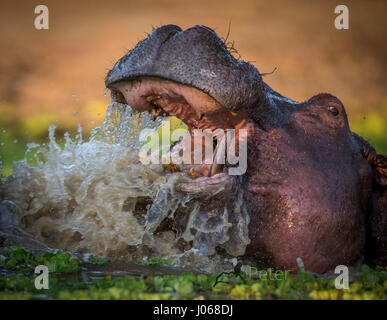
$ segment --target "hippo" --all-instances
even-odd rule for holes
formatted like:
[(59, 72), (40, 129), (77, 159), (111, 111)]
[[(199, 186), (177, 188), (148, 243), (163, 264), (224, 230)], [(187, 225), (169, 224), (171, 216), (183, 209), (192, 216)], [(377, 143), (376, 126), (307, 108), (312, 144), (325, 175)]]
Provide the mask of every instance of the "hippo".
[(243, 129), (247, 131), (247, 171), (240, 176), (228, 175), (226, 164), (214, 170), (209, 165), (196, 165), (199, 175), (190, 175), (191, 167), (185, 178), (176, 188), (181, 193), (202, 197), (206, 205), (213, 207), (228, 199), (233, 199), (237, 187), (244, 190), (243, 199), (249, 215), (248, 236), (250, 241), (241, 255), (259, 264), (276, 269), (298, 270), (300, 257), (306, 270), (323, 273), (333, 269), (338, 265), (352, 266), (363, 262), (373, 266), (387, 266), (387, 157), (378, 153), (367, 141), (350, 130), (344, 104), (332, 94), (320, 93), (302, 102), (292, 100), (278, 93), (265, 83), (258, 69), (251, 64), (234, 57), (224, 42), (211, 28), (199, 25), (183, 30), (175, 25), (163, 25), (154, 30), (130, 51), (117, 61), (105, 78), (105, 85), (111, 92), (113, 101), (130, 105), (136, 111), (148, 111), (155, 116), (174, 116), (182, 120), (191, 131), (195, 129)]

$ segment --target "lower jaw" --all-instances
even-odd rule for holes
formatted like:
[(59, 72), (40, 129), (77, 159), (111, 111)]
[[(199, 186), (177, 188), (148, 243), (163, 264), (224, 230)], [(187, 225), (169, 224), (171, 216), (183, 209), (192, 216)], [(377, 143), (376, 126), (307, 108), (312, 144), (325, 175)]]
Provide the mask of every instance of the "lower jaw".
[[(164, 168), (169, 171), (174, 172), (181, 172), (193, 179), (201, 177), (211, 177), (219, 173), (224, 172), (225, 166), (222, 164), (216, 162), (216, 144), (213, 144), (212, 148), (213, 148), (212, 162), (210, 163), (203, 158), (201, 164), (191, 160), (195, 159), (194, 158), (195, 150), (194, 148), (193, 152), (190, 157), (191, 161), (176, 161), (174, 150), (180, 150), (185, 147), (178, 145), (183, 143), (181, 142), (172, 147), (170, 153), (167, 157), (171, 160), (169, 164), (164, 164)], [(204, 149), (201, 144), (198, 148)], [(190, 132), (186, 134), (192, 134)], [(209, 160), (209, 157), (205, 158)]]
[[(174, 112), (169, 113), (167, 110), (169, 110), (170, 106), (166, 105), (166, 109), (158, 107), (152, 107), (150, 103), (147, 108), (143, 110), (141, 110), (131, 107), (135, 112), (139, 112), (148, 111), (152, 116), (153, 121), (159, 116), (174, 116), (187, 125), (189, 134), (190, 134), (192, 138), (196, 130), (200, 130), (202, 132), (205, 130), (210, 130), (213, 132), (218, 129), (205, 115), (203, 119), (197, 118), (197, 113), (194, 113), (194, 117), (185, 118), (183, 119), (174, 114)], [(194, 162), (179, 164), (172, 163), (164, 165), (165, 169), (173, 172), (178, 171), (185, 172), (190, 177), (194, 179), (201, 177), (211, 177), (224, 171), (224, 165), (215, 163), (216, 147), (215, 141), (212, 147), (213, 148), (214, 156), (212, 164), (191, 164)], [(128, 105), (125, 96), (119, 91), (111, 88), (112, 101)], [(152, 102), (149, 95), (149, 97), (141, 98), (148, 102)], [(187, 105), (187, 109), (190, 108), (193, 110), (191, 106)], [(227, 117), (234, 117), (230, 113)], [(225, 108), (224, 112), (228, 112)], [(156, 94), (151, 96), (157, 96)], [(202, 146), (198, 147), (202, 149)], [(192, 112), (187, 114), (190, 115)]]
[[(186, 176), (194, 179), (202, 177), (211, 177), (222, 172), (224, 168), (224, 165), (215, 163), (209, 164), (201, 164), (193, 164), (193, 162), (184, 163), (175, 164), (171, 158), (168, 164), (163, 164), (163, 166), (167, 171), (174, 172), (178, 172), (185, 173)], [(180, 120), (187, 126), (188, 130), (187, 134), (191, 134), (191, 141), (193, 141), (193, 135), (195, 132), (195, 130), (204, 131), (202, 130), (209, 129), (215, 131), (210, 128), (202, 126), (202, 129), (194, 125), (185, 123), (184, 121), (178, 118)], [(119, 93), (112, 91), (112, 103), (118, 103), (123, 104), (129, 106), (122, 98)], [(172, 116), (166, 113), (160, 116), (168, 117)], [(142, 112), (133, 108), (132, 109), (135, 113)], [(213, 146), (213, 151), (217, 150), (215, 144)], [(178, 147), (178, 143), (172, 146), (174, 148)], [(202, 145), (199, 147), (202, 148)], [(152, 119), (153, 121), (156, 119)]]

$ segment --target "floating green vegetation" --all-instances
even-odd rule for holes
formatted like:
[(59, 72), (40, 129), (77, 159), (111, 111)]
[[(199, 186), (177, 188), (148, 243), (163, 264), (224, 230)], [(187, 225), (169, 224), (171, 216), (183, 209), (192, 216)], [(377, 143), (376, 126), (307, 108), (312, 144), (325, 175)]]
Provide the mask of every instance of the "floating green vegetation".
[(107, 258), (92, 256), (94, 255), (90, 255), (88, 258), (88, 262), (93, 264), (102, 265), (107, 263), (108, 261), (108, 259)]
[(165, 265), (172, 266), (176, 265), (174, 263), (167, 259), (163, 259), (155, 257), (153, 257), (148, 260), (149, 261), (144, 262), (144, 264), (152, 266)]
[(41, 254), (34, 254), (30, 251), (19, 246), (13, 246), (3, 250), (7, 257), (0, 259), (0, 266), (7, 271), (21, 273), (28, 273), (34, 270), (37, 265), (43, 265), (47, 266), (50, 272), (71, 272), (78, 271), (81, 264), (79, 260), (72, 258), (70, 254), (62, 252), (58, 250), (49, 250)]
[[(372, 269), (365, 265), (355, 269), (355, 281), (350, 282), (348, 290), (336, 290), (333, 279), (327, 279), (302, 271), (295, 275), (290, 275), (287, 280), (256, 280), (234, 275), (230, 276), (214, 274), (208, 275), (185, 272), (180, 275), (148, 276), (132, 277), (134, 276), (114, 277), (106, 275), (101, 279), (96, 279), (84, 282), (76, 277), (72, 278), (66, 275), (80, 273), (82, 262), (61, 251), (49, 251), (35, 255), (31, 251), (18, 247), (12, 247), (2, 251), (0, 258), (0, 299), (357, 299), (387, 299), (387, 268)], [(37, 290), (34, 285), (35, 274), (34, 273), (35, 265), (43, 264), (49, 267), (49, 289)], [(102, 263), (104, 259), (89, 257), (88, 262)], [(153, 258), (153, 265), (166, 264), (164, 260)]]

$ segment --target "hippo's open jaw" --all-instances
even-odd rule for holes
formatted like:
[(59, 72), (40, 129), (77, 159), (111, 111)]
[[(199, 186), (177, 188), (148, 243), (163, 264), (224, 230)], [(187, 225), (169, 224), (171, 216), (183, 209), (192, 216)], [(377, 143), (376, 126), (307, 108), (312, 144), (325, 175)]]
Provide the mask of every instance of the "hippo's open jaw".
[(188, 126), (189, 130), (198, 129), (204, 130), (205, 129), (215, 130), (219, 128), (224, 129), (234, 128), (240, 124), (243, 120), (243, 112), (240, 114), (233, 113), (214, 99), (204, 92), (198, 89), (172, 81), (154, 77), (140, 77), (132, 80), (119, 81), (108, 86), (112, 91), (112, 99), (117, 102), (128, 104), (136, 111), (147, 111), (151, 113), (154, 121), (159, 116), (174, 116), (180, 119)]
[[(147, 111), (152, 114), (153, 121), (159, 116), (174, 116), (180, 119), (187, 125), (190, 132), (194, 130), (210, 130), (213, 132), (218, 129), (224, 130), (241, 128), (246, 120), (247, 115), (242, 110), (238, 113), (233, 113), (214, 99), (204, 92), (198, 89), (172, 81), (155, 77), (141, 77), (131, 80), (119, 81), (108, 86), (112, 93), (112, 101), (130, 105), (133, 110), (140, 112)], [(209, 165), (194, 169), (190, 166), (191, 177), (197, 174), (211, 177), (220, 173), (224, 167), (213, 163), (213, 165)], [(191, 188), (197, 191), (202, 188), (201, 184), (198, 179), (198, 184)], [(215, 139), (212, 146), (215, 158), (217, 144)]]
[[(149, 111), (155, 120), (158, 116), (175, 116), (184, 122), (188, 126), (189, 131), (210, 129), (213, 133), (216, 129), (241, 129), (249, 118), (248, 113), (251, 108), (255, 108), (262, 97), (262, 86), (261, 77), (257, 69), (249, 63), (244, 61), (235, 59), (228, 50), (224, 42), (209, 28), (200, 25), (184, 30), (174, 25), (165, 25), (156, 29), (145, 39), (137, 44), (135, 48), (119, 59), (107, 75), (105, 79), (105, 86), (112, 91), (112, 100), (127, 104), (136, 111)], [(216, 163), (211, 165), (205, 164), (193, 167), (186, 166), (193, 177), (212, 177), (217, 175), (225, 166)], [(213, 148), (215, 157), (218, 145), (214, 139)], [(184, 146), (184, 138), (179, 146), (175, 145), (173, 149)], [(198, 191), (201, 187), (196, 185), (190, 189)], [(209, 184), (205, 181), (197, 179), (198, 183)], [(262, 112), (270, 116), (272, 112)]]

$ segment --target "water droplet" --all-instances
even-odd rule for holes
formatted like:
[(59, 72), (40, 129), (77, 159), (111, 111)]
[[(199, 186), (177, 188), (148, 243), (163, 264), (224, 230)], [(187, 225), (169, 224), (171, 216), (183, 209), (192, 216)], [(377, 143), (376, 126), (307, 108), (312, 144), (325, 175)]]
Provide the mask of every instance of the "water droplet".
[(72, 114), (77, 115), (78, 115), (78, 111), (76, 111)]
[[(91, 248), (101, 242), (106, 243), (106, 248), (110, 248), (116, 244), (118, 235), (122, 235), (126, 249), (129, 240), (131, 246), (139, 246), (145, 233), (156, 229), (166, 216), (172, 214), (187, 202), (192, 200), (192, 196), (186, 197), (174, 192), (175, 181), (181, 175), (175, 172), (165, 175), (163, 166), (149, 166), (138, 164), (139, 149), (144, 143), (138, 138), (143, 129), (152, 129), (155, 136), (157, 128), (162, 124), (162, 118), (152, 121), (148, 112), (134, 115), (129, 107), (123, 107), (119, 104), (111, 104), (102, 125), (94, 129), (93, 140), (83, 143), (81, 127), (78, 123), (78, 133), (73, 140), (67, 131), (64, 135), (66, 140), (64, 147), (55, 141), (55, 125), (49, 126), (49, 139), (48, 148), (43, 148), (48, 144), (44, 143), (38, 151), (44, 162), (35, 157), (38, 166), (31, 167), (26, 161), (19, 164), (15, 171), (21, 179), (8, 180), (9, 190), (17, 190), (13, 197), (27, 207), (30, 200), (34, 199), (47, 215), (58, 211), (51, 206), (54, 201), (60, 203), (74, 203), (60, 209), (64, 214), (57, 218), (51, 214), (49, 221), (54, 229), (58, 222), (64, 220), (59, 224), (65, 229), (74, 232), (56, 232), (57, 239), (62, 243), (68, 243), (76, 233), (88, 233), (82, 246)], [(227, 210), (221, 210), (217, 213), (221, 224), (210, 230), (211, 234), (203, 240), (192, 234), (187, 232), (187, 237), (199, 242), (200, 248), (214, 248), (220, 243), (227, 245), (230, 250), (243, 252), (248, 239), (236, 229), (230, 229), (240, 225), (246, 226), (245, 210), (241, 210), (235, 223), (228, 220)], [(150, 231), (146, 231), (139, 223), (134, 229), (132, 222), (135, 218), (131, 211), (125, 212), (125, 217), (115, 213), (121, 208), (114, 203), (124, 203), (125, 199), (138, 197), (138, 193), (152, 197), (152, 203), (146, 206), (147, 212), (145, 224)], [(195, 265), (197, 260), (205, 269), (213, 258), (201, 253), (195, 261), (197, 249), (183, 253), (182, 260), (186, 259), (188, 264)], [(99, 216), (94, 218), (81, 212), (95, 212), (96, 198), (99, 211), (106, 222), (106, 230), (100, 233), (96, 228), (85, 229), (84, 227), (99, 221)], [(223, 235), (220, 240), (210, 240), (218, 238), (218, 227), (221, 232), (226, 229), (231, 233), (247, 239), (244, 243), (225, 242)], [(199, 216), (200, 204), (192, 209), (187, 230), (195, 227), (202, 235), (205, 230), (199, 229), (200, 225), (194, 223)], [(157, 250), (165, 248), (165, 241), (157, 235), (154, 242)], [(177, 240), (170, 234), (167, 244), (174, 248)], [(217, 256), (211, 268), (223, 261)], [(161, 176), (156, 181), (152, 180), (156, 173)], [(37, 225), (36, 234), (40, 236), (41, 229)], [(26, 146), (31, 149), (37, 145), (31, 143)], [(242, 205), (239, 201), (236, 208), (241, 209)], [(219, 265), (219, 269), (225, 270), (227, 268)], [(45, 190), (49, 190), (50, 194), (48, 198)], [(26, 155), (31, 158), (35, 152)], [(39, 219), (39, 213), (32, 213)], [(203, 226), (210, 224), (203, 220)], [(116, 199), (110, 199), (113, 193)], [(176, 254), (173, 250), (167, 254)], [(103, 112), (97, 114), (105, 116)], [(93, 122), (98, 120), (88, 119)]]

